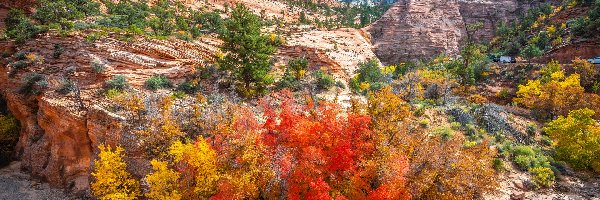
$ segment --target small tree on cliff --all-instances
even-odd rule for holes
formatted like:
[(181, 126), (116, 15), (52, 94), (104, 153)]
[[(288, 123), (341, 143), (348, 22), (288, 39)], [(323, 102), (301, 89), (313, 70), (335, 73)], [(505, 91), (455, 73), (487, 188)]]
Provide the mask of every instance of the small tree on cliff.
[(477, 43), (473, 40), (473, 36), (477, 30), (483, 28), (483, 22), (478, 22), (476, 23), (466, 25), (467, 39), (467, 43), (465, 47), (461, 50), (461, 55), (463, 63), (463, 67), (458, 67), (456, 72), (460, 79), (463, 84), (474, 84), (476, 80), (482, 71), (483, 67), (485, 64), (485, 51), (487, 50), (485, 46)]
[(531, 59), (542, 55), (543, 53), (543, 51), (536, 46), (534, 45), (527, 45), (521, 52), (521, 56), (527, 59), (528, 61), (528, 65), (531, 65)]
[(222, 48), (227, 54), (219, 62), (221, 68), (230, 71), (235, 78), (243, 83), (237, 85), (238, 91), (245, 96), (252, 96), (264, 92), (267, 86), (273, 82), (272, 77), (268, 74), (270, 70), (270, 56), (275, 52), (275, 48), (269, 41), (269, 37), (260, 33), (261, 23), (260, 19), (242, 4), (238, 4), (232, 11), (231, 17), (224, 22), (226, 28), (220, 36), (224, 43)]

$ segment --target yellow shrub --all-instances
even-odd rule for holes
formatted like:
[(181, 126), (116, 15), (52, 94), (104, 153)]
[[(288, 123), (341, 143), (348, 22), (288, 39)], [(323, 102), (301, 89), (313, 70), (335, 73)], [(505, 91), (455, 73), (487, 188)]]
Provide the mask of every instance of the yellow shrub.
[(566, 117), (561, 116), (557, 119), (549, 123), (544, 127), (544, 131), (553, 139), (556, 150), (556, 158), (568, 162), (576, 168), (585, 169), (591, 169), (600, 172), (600, 143), (600, 127), (592, 117), (594, 116), (595, 112), (589, 109), (572, 110)]
[(517, 97), (513, 99), (515, 103), (522, 105), (532, 110), (541, 117), (545, 117), (561, 115), (566, 115), (571, 110), (583, 107), (587, 105), (583, 87), (581, 87), (579, 74), (575, 74), (565, 77), (563, 70), (551, 74), (549, 79), (546, 83), (539, 79), (537, 80), (529, 80), (526, 85), (519, 85), (516, 93)]
[(361, 84), (360, 82), (360, 90), (365, 90), (369, 88), (370, 87), (370, 83), (366, 82), (362, 82)]
[(469, 102), (477, 104), (482, 104), (487, 102), (488, 101), (487, 98), (479, 94), (476, 94), (472, 95), (467, 98)]
[(549, 187), (554, 184), (555, 177), (554, 173), (550, 168), (544, 167), (535, 167), (528, 170), (534, 175), (532, 179), (536, 185), (545, 187)]
[[(107, 94), (107, 98), (108, 97), (112, 96), (112, 98), (115, 102), (116, 103), (121, 106), (127, 111), (134, 113), (138, 113), (144, 110), (145, 109), (144, 100), (144, 96), (141, 94), (134, 94), (126, 92), (120, 92), (116, 91), (119, 93), (114, 94)], [(111, 93), (115, 91), (109, 90), (109, 93)]]
[(195, 180), (193, 188), (188, 188), (194, 191), (194, 196), (189, 198), (209, 197), (216, 192), (216, 184), (219, 178), (217, 173), (216, 158), (216, 153), (204, 139), (200, 137), (195, 144), (185, 144), (179, 141), (174, 142), (169, 149), (169, 154), (173, 157), (175, 162), (181, 163), (185, 163), (189, 168), (183, 172), (183, 175), (192, 175)]
[(167, 167), (167, 163), (156, 160), (152, 160), (151, 163), (154, 172), (146, 176), (148, 183), (150, 187), (150, 192), (145, 195), (146, 197), (157, 200), (179, 200), (183, 198), (180, 193), (177, 189), (178, 181), (180, 174), (168, 168)]
[(98, 160), (95, 160), (92, 176), (96, 179), (91, 185), (92, 193), (100, 199), (105, 200), (120, 199), (118, 200), (131, 199), (136, 199), (140, 194), (139, 184), (126, 170), (127, 165), (123, 160), (123, 149), (120, 147), (115, 148), (114, 151), (108, 146), (100, 145), (99, 147), (100, 151)]
[(554, 35), (554, 34), (556, 31), (556, 27), (553, 25), (546, 27), (546, 31), (547, 31), (549, 35)]

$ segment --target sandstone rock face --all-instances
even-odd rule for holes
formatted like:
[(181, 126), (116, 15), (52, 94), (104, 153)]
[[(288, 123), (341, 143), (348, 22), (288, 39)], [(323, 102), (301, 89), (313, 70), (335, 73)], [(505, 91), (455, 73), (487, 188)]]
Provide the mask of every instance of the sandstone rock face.
[[(194, 42), (187, 42), (180, 40), (157, 40), (140, 38), (131, 42), (118, 41), (113, 35), (88, 44), (81, 35), (74, 35), (64, 38), (50, 32), (16, 47), (13, 51), (26, 53), (34, 56), (37, 61), (22, 69), (15, 69), (9, 65), (0, 67), (0, 95), (5, 99), (9, 111), (19, 120), (22, 127), (15, 157), (21, 160), (21, 168), (40, 179), (49, 182), (52, 186), (64, 188), (77, 194), (87, 194), (91, 180), (90, 173), (100, 144), (121, 145), (126, 149), (126, 161), (134, 176), (139, 178), (148, 173), (149, 165), (132, 132), (126, 129), (125, 119), (102, 108), (107, 101), (103, 95), (102, 88), (105, 81), (115, 75), (123, 75), (134, 88), (140, 88), (146, 79), (154, 75), (163, 75), (176, 82), (182, 80), (196, 67), (201, 67), (214, 60), (219, 41), (205, 37)], [(48, 81), (48, 89), (38, 95), (28, 95), (20, 92), (25, 77), (32, 73), (42, 74)], [(55, 92), (61, 87), (63, 78), (71, 79), (78, 86), (81, 96), (73, 93), (65, 95)], [(104, 73), (96, 73), (92, 68), (93, 62), (101, 62), (105, 67)], [(64, 48), (64, 52), (57, 58), (53, 57), (54, 46), (58, 44)]]
[(460, 44), (464, 36), (464, 32), (465, 25), (459, 9), (459, 3), (455, 0), (401, 0), (396, 3), (384, 14), (382, 18), (371, 25), (365, 28), (371, 35), (376, 54), (384, 64), (396, 64), (402, 61), (413, 60), (428, 58), (441, 53), (452, 54), (458, 53)]
[(282, 47), (277, 55), (280, 61), (277, 65), (285, 65), (290, 58), (295, 58), (304, 56), (310, 60), (313, 68), (323, 67), (329, 69), (332, 74), (337, 78), (345, 80), (353, 75), (359, 63), (363, 62), (376, 57), (366, 33), (362, 30), (348, 28), (329, 31), (310, 31), (293, 34), (286, 40), (289, 47)]
[(483, 28), (472, 35), (472, 38), (482, 42), (489, 41), (494, 37), (495, 29), (499, 23), (503, 22), (516, 20), (520, 12), (523, 11), (522, 5), (516, 0), (459, 0), (459, 9), (465, 23), (468, 24), (479, 22), (483, 22)]
[[(457, 54), (467, 35), (465, 28), (467, 24), (482, 22), (483, 28), (473, 33), (472, 38), (477, 41), (484, 42), (491, 40), (494, 35), (496, 26), (503, 21), (515, 21), (520, 14), (541, 3), (541, 1), (496, 0), (402, 0), (395, 3), (380, 20), (365, 28), (371, 35), (376, 54), (384, 64), (396, 64), (403, 61), (423, 59), (428, 59), (442, 53), (453, 56)], [(555, 5), (558, 1), (544, 1)]]

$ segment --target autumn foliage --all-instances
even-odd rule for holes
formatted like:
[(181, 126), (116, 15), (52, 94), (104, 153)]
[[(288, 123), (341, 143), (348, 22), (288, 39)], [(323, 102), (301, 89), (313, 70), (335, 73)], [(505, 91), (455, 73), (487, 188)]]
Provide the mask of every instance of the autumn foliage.
[(488, 147), (488, 142), (484, 141), (468, 148), (463, 146), (465, 141), (464, 136), (458, 134), (448, 137), (444, 137), (414, 125), (407, 103), (402, 100), (399, 95), (393, 93), (390, 87), (384, 87), (381, 91), (372, 94), (368, 102), (367, 111), (372, 117), (371, 127), (378, 140), (377, 153), (382, 156), (398, 154), (403, 155), (408, 159), (409, 169), (406, 175), (406, 186), (413, 198), (418, 199), (472, 199), (485, 192), (493, 191), (498, 184), (496, 173), (492, 166), (492, 161), (496, 153)]
[[(338, 104), (325, 101), (300, 103), (286, 90), (259, 101), (259, 111), (234, 104), (223, 103), (220, 110), (206, 113), (207, 105), (196, 105), (195, 117), (216, 116), (200, 124), (203, 131), (194, 141), (182, 142), (178, 140), (171, 143), (166, 152), (150, 162), (153, 171), (146, 175), (145, 182), (149, 187), (143, 196), (153, 199), (409, 199), (464, 199), (475, 198), (485, 192), (491, 191), (497, 186), (496, 175), (491, 163), (496, 153), (491, 150), (485, 140), (465, 148), (463, 135), (444, 137), (416, 125), (408, 104), (397, 94), (393, 93), (390, 87), (385, 87), (371, 94), (366, 105), (355, 100), (349, 110), (341, 109)], [(171, 122), (157, 123), (156, 131), (168, 134), (170, 129), (165, 129)], [(164, 120), (171, 120), (169, 108), (162, 108)], [(125, 176), (126, 172), (122, 166), (118, 172), (120, 177)], [(107, 170), (102, 166), (96, 165), (96, 171)], [(140, 196), (138, 190), (134, 190), (132, 195)], [(126, 179), (126, 183), (136, 183)], [(95, 192), (100, 196), (106, 194)], [(168, 102), (164, 106), (171, 107)]]
[(123, 149), (120, 147), (112, 148), (109, 146), (102, 145), (98, 147), (100, 151), (99, 155), (99, 159), (95, 161), (92, 176), (96, 179), (91, 185), (92, 193), (100, 199), (106, 200), (129, 199), (136, 199), (140, 194), (139, 182), (132, 177), (126, 170), (127, 165), (123, 160)]
[(277, 178), (282, 189), (281, 194), (290, 199), (378, 199), (402, 199), (408, 198), (408, 194), (404, 187), (407, 162), (401, 154), (382, 156), (375, 154), (378, 141), (374, 132), (369, 129), (371, 118), (367, 115), (352, 113), (345, 113), (334, 104), (322, 102), (318, 105), (311, 104), (303, 105), (296, 104), (289, 93), (284, 92), (280, 98), (284, 98), (278, 106), (268, 101), (263, 102), (264, 114), (265, 118), (263, 139), (268, 148), (268, 154), (275, 158), (274, 163)]
[(536, 80), (529, 80), (526, 85), (518, 85), (517, 98), (513, 99), (515, 103), (522, 105), (532, 110), (537, 115), (542, 118), (547, 118), (562, 115), (567, 115), (572, 110), (584, 108), (594, 108), (598, 110), (597, 103), (600, 103), (600, 98), (598, 95), (586, 93), (584, 89), (580, 84), (580, 74), (574, 74), (566, 76), (563, 70), (554, 72), (544, 81), (544, 77)]
[(561, 116), (557, 119), (547, 124), (544, 129), (550, 136), (555, 141), (556, 153), (557, 158), (568, 162), (575, 167), (582, 169), (590, 169), (596, 171), (600, 171), (600, 125), (592, 118), (595, 113), (593, 110), (587, 109), (573, 110), (566, 116)]
[(263, 198), (272, 199), (284, 198), (289, 199), (408, 199), (410, 196), (405, 188), (408, 165), (405, 155), (396, 150), (383, 152), (377, 149), (382, 147), (381, 141), (371, 129), (371, 117), (364, 114), (346, 112), (332, 103), (326, 102), (302, 104), (296, 103), (288, 90), (261, 101), (262, 115), (257, 115), (248, 108), (229, 105), (228, 112), (238, 113), (231, 118), (219, 118), (220, 126), (207, 128), (210, 138), (199, 137), (195, 143), (184, 143), (176, 141), (172, 144), (164, 161), (155, 160), (151, 162), (154, 172), (146, 176), (151, 190), (145, 196), (154, 199), (259, 199)]

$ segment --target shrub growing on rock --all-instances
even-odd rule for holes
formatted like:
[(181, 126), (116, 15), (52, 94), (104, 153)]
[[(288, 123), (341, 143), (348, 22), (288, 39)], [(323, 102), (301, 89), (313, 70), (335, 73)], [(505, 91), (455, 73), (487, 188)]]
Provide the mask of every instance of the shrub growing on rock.
[(73, 81), (69, 79), (64, 79), (60, 88), (58, 91), (60, 93), (64, 95), (68, 94), (77, 90), (77, 87)]
[(24, 77), (23, 82), (24, 82), (22, 87), (20, 88), (20, 92), (24, 94), (31, 95), (36, 95), (38, 94), (47, 88), (48, 84), (48, 82), (46, 76), (41, 74), (35, 73), (29, 73)]
[(58, 59), (63, 52), (64, 52), (64, 48), (59, 44), (55, 44), (54, 47), (53, 53), (53, 57), (54, 59)]
[(554, 183), (555, 177), (554, 173), (550, 168), (544, 167), (534, 167), (536, 168), (531, 168), (529, 171), (533, 174), (533, 178), (532, 179), (537, 186), (540, 187), (549, 187), (553, 185)]
[(554, 182), (555, 178), (554, 169), (551, 163), (554, 162), (551, 157), (545, 156), (541, 149), (532, 147), (532, 146), (521, 145), (513, 147), (509, 145), (503, 145), (506, 151), (507, 149), (512, 156), (513, 162), (520, 168), (527, 171), (532, 174), (532, 179), (534, 183), (537, 187), (550, 187)]
[(513, 160), (521, 169), (526, 170), (537, 167), (550, 167), (550, 163), (547, 157), (542, 153), (540, 149), (535, 149), (530, 146), (520, 145), (522, 146), (517, 146), (512, 149)]
[(316, 82), (316, 85), (318, 89), (323, 90), (327, 90), (334, 86), (335, 84), (335, 82), (332, 76), (326, 73), (321, 70), (316, 70), (313, 75)]
[(275, 84), (277, 89), (280, 90), (287, 88), (288, 89), (294, 91), (298, 91), (300, 88), (300, 82), (297, 78), (287, 71), (283, 74), (285, 75)]
[(192, 94), (197, 92), (201, 90), (202, 89), (201, 84), (200, 84), (198, 79), (194, 79), (192, 80), (188, 80), (182, 83), (177, 86), (177, 90), (184, 92), (188, 94)]
[(30, 65), (29, 64), (27, 61), (23, 60), (17, 60), (19, 61), (15, 61), (9, 65), (15, 69), (21, 69), (25, 68)]
[(92, 60), (91, 66), (94, 72), (98, 74), (100, 74), (104, 72), (106, 67), (105, 66), (104, 64), (97, 60), (93, 61)]
[(296, 91), (300, 89), (300, 80), (305, 76), (308, 65), (308, 60), (305, 58), (299, 58), (297, 59), (292, 59), (290, 60), (282, 78), (276, 83), (276, 88), (280, 90), (286, 88), (287, 88), (293, 91)]
[(352, 79), (350, 81), (350, 88), (357, 92), (365, 92), (379, 89), (387, 84), (385, 73), (380, 68), (376, 60), (373, 59), (366, 62), (359, 64), (359, 68), (356, 72), (357, 75)]
[(303, 58), (292, 59), (289, 61), (288, 62), (288, 67), (296, 78), (299, 79), (303, 78), (306, 72), (308, 65), (308, 61), (306, 58), (302, 57)]
[(160, 76), (153, 76), (147, 80), (145, 82), (145, 87), (151, 90), (156, 90), (164, 88), (168, 88), (172, 86), (172, 84), (170, 80), (166, 77), (162, 76), (158, 75)]
[(128, 88), (129, 86), (125, 76), (121, 75), (116, 75), (111, 79), (106, 81), (105, 84), (107, 88), (108, 89), (123, 90)]

